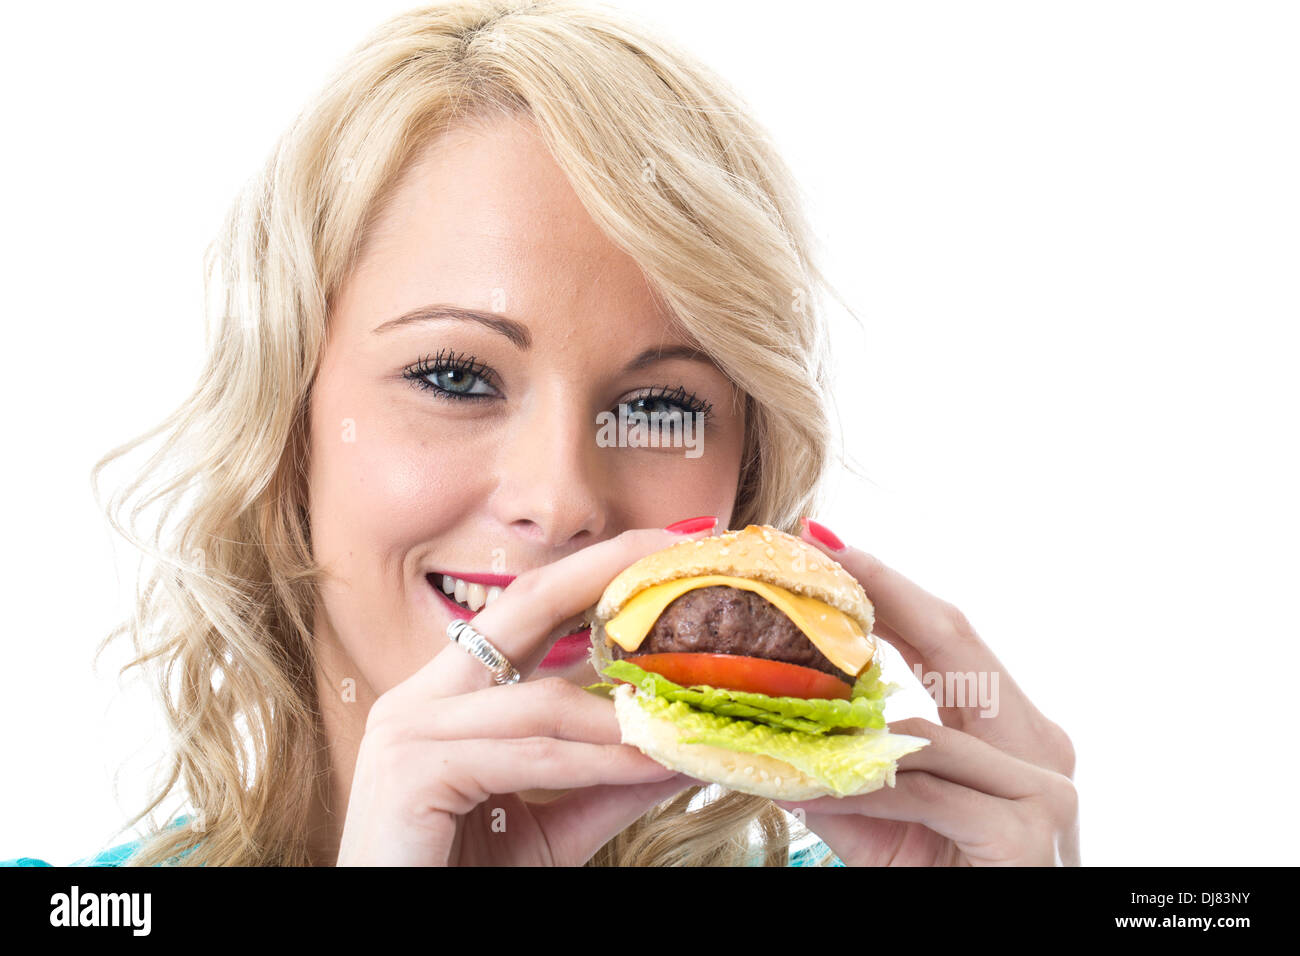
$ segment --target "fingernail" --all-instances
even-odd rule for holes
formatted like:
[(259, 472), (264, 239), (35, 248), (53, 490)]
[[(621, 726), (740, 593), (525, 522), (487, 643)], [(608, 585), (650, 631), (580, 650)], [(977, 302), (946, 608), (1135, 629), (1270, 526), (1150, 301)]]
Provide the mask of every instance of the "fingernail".
[(811, 519), (803, 519), (806, 531), (813, 538), (834, 552), (839, 552), (844, 550), (846, 546), (829, 528)]
[(679, 521), (668, 526), (664, 530), (679, 534), (691, 534), (710, 529), (717, 525), (719, 519), (715, 516), (703, 516)]

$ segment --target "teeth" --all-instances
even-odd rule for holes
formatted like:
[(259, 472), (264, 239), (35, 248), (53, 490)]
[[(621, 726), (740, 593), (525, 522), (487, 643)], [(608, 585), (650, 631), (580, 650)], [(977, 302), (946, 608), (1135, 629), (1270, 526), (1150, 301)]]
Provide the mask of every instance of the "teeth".
[(486, 600), (486, 588), (484, 585), (475, 583), (468, 586), (465, 601), (471, 610), (478, 611), (483, 607)]
[(468, 582), (443, 573), (441, 577), (441, 589), (456, 601), (477, 612), (483, 608), (492, 604), (502, 592), (503, 588), (499, 586), (488, 586)]

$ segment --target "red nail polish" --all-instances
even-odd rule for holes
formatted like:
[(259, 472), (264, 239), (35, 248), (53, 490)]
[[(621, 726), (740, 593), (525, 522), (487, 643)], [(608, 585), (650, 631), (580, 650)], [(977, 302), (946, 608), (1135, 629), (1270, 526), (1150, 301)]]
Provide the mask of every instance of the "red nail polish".
[(680, 534), (690, 534), (710, 529), (716, 526), (719, 519), (715, 516), (703, 516), (676, 522), (666, 527), (667, 531)]
[(816, 540), (835, 552), (843, 551), (846, 546), (829, 528), (811, 519), (804, 519), (805, 526), (809, 534)]

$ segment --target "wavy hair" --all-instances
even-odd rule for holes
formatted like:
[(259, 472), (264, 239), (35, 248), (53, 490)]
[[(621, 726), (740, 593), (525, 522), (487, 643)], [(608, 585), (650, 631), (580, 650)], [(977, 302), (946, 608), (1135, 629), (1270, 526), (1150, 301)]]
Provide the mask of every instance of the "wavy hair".
[[(144, 668), (158, 692), (171, 738), (170, 755), (145, 807), (126, 826), (149, 817), (150, 831), (129, 864), (302, 865), (309, 863), (305, 820), (328, 770), (321, 739), (311, 625), (321, 574), (312, 557), (306, 492), (307, 410), (332, 301), (413, 159), (433, 138), (458, 123), (503, 113), (531, 119), (597, 226), (635, 260), (683, 330), (716, 361), (745, 397), (748, 424), (732, 526), (761, 522), (793, 531), (811, 509), (830, 455), (826, 339), (819, 301), (829, 287), (813, 262), (797, 184), (737, 94), (692, 56), (608, 8), (576, 3), (457, 0), (407, 12), (386, 22), (351, 54), (278, 142), (264, 168), (246, 184), (205, 256), (208, 356), (197, 387), (161, 425), (104, 455), (91, 473), (97, 501), (103, 469), (156, 438), (160, 444), (105, 506), (110, 522), (148, 561), (132, 615), (100, 645), (130, 634), (136, 656), (122, 669)], [(588, 865), (729, 865), (753, 858), (755, 827), (762, 863), (784, 866), (791, 837), (784, 814), (764, 798), (730, 792), (691, 808), (702, 788), (692, 787), (643, 816), (599, 850)], [(190, 826), (158, 826), (151, 814), (176, 792), (190, 804)]]

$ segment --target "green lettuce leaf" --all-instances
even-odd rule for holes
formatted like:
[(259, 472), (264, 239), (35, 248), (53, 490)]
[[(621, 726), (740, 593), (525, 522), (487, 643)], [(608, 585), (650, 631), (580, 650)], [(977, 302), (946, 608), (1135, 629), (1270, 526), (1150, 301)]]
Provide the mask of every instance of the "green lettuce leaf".
[(873, 662), (870, 668), (862, 673), (857, 679), (851, 693), (851, 699), (866, 698), (872, 700), (882, 700), (901, 689), (899, 684), (887, 683), (881, 680), (881, 670), (878, 657)]
[(678, 727), (680, 743), (710, 745), (738, 752), (770, 755), (787, 763), (824, 784), (836, 794), (842, 796), (894, 784), (897, 760), (929, 744), (926, 738), (894, 734), (878, 729), (860, 729), (851, 733), (814, 735), (726, 717), (714, 713), (699, 711), (684, 702), (638, 692), (633, 699), (653, 716), (667, 718)]
[(880, 681), (880, 663), (876, 662), (856, 680), (851, 700), (813, 699), (778, 697), (701, 685), (683, 687), (656, 673), (649, 672), (625, 659), (615, 661), (604, 668), (603, 675), (633, 684), (642, 692), (638, 696), (653, 696), (687, 704), (700, 711), (763, 724), (781, 729), (816, 735), (847, 728), (882, 728), (886, 726), (883, 713), (885, 699), (897, 686)]

